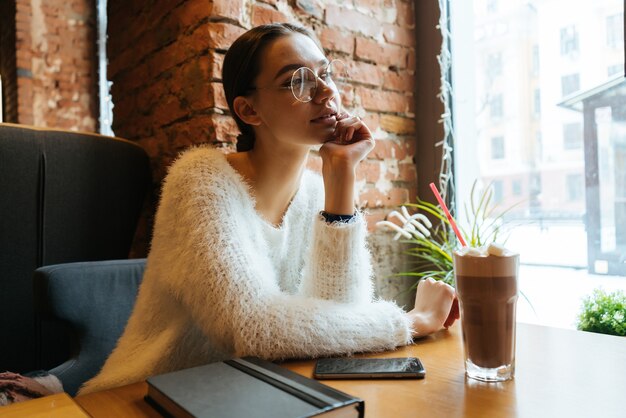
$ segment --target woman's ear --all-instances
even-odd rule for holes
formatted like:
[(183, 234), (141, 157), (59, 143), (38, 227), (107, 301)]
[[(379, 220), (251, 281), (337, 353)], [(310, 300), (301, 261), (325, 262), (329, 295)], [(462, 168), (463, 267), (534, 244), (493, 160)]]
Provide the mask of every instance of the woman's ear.
[(245, 123), (250, 125), (257, 126), (261, 124), (261, 120), (254, 108), (253, 104), (250, 99), (242, 96), (237, 96), (234, 100), (233, 104), (233, 108), (238, 117)]

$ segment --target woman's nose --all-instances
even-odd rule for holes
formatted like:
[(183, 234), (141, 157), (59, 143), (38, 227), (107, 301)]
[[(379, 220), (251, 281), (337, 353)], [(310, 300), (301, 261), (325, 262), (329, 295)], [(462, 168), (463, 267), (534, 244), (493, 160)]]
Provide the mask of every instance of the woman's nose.
[(322, 103), (328, 100), (334, 96), (339, 94), (338, 93), (333, 82), (331, 81), (327, 83), (322, 78), (318, 78), (317, 82), (317, 86), (313, 100), (318, 103)]

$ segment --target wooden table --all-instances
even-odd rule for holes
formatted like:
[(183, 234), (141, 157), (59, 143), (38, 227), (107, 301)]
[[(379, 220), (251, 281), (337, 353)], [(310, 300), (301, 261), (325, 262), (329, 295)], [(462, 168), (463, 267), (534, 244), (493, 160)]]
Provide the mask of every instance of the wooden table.
[(4, 418), (45, 418), (52, 417), (75, 418), (88, 418), (89, 416), (74, 401), (67, 393), (59, 393), (53, 395), (1, 407), (0, 410), (0, 416)]
[[(366, 357), (391, 357), (418, 356), (428, 371), (425, 380), (328, 380), (324, 383), (365, 400), (367, 418), (432, 417), (608, 417), (626, 417), (626, 338), (518, 323), (516, 376), (514, 380), (502, 383), (485, 383), (467, 379), (464, 375), (460, 327), (458, 323), (448, 331), (443, 331), (395, 351), (361, 356)], [(148, 386), (144, 382), (78, 397), (74, 400), (94, 417), (160, 417), (143, 399)], [(314, 361), (286, 361), (283, 366), (311, 378)]]

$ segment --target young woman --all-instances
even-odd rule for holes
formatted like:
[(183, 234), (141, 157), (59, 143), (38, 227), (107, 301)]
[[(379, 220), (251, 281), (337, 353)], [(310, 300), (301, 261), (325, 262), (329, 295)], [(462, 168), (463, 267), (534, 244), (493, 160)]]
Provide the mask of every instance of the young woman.
[[(99, 375), (83, 385), (82, 394), (143, 380), (148, 376), (234, 357), (250, 355), (270, 359), (316, 357), (385, 350), (411, 343), (413, 337), (426, 335), (452, 323), (457, 316), (453, 306), (454, 290), (443, 283), (426, 280), (418, 289), (414, 310), (406, 312), (391, 302), (372, 299), (372, 269), (366, 243), (366, 222), (354, 205), (355, 167), (375, 146), (370, 131), (361, 119), (341, 111), (341, 101), (333, 79), (333, 66), (314, 37), (305, 29), (287, 24), (274, 24), (254, 28), (235, 41), (224, 59), (223, 79), (228, 105), (241, 131), (237, 153), (226, 155), (203, 145), (187, 151), (171, 166), (163, 187), (152, 244), (138, 298), (126, 330)], [(322, 178), (304, 168), (310, 149), (321, 145)]]

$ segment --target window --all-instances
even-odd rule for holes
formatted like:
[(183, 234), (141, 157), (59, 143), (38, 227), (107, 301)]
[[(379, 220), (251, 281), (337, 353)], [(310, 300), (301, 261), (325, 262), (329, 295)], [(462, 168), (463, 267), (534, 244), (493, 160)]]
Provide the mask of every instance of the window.
[(536, 117), (540, 114), (541, 110), (541, 98), (540, 91), (539, 87), (534, 89), (533, 100), (533, 113)]
[(498, 6), (497, 8), (498, 4), (497, 0), (487, 0), (487, 12), (489, 13), (493, 13), (497, 12)]
[(499, 136), (491, 138), (491, 155), (492, 159), (504, 159), (505, 157), (505, 150), (504, 139), (502, 136)]
[(624, 75), (624, 64), (619, 63), (621, 64), (610, 65), (607, 69), (607, 77), (611, 77), (617, 74), (621, 74)]
[(502, 118), (503, 114), (503, 99), (502, 94), (497, 94), (491, 99), (489, 104), (490, 112), (490, 117), (493, 119), (498, 119)]
[(566, 183), (567, 199), (570, 201), (579, 201), (583, 200), (584, 196), (584, 191), (583, 174), (568, 174), (566, 177)]
[(503, 198), (503, 181), (501, 180), (494, 180), (492, 184), (493, 190), (493, 198), (495, 203), (497, 203), (502, 202)]
[(581, 149), (583, 145), (583, 129), (581, 123), (568, 123), (563, 125), (563, 146), (565, 150), (572, 150)]
[(580, 89), (580, 85), (579, 74), (572, 74), (566, 75), (561, 77), (561, 86), (562, 96), (566, 96), (573, 93), (578, 91)]
[[(588, 291), (560, 284), (572, 279), (572, 267), (580, 274), (580, 279), (613, 290), (626, 290), (626, 265), (615, 256), (626, 253), (626, 81), (617, 76), (624, 73), (624, 0), (544, 0), (528, 2), (502, 2), (492, 14), (485, 13), (486, 0), (450, 0), (450, 24), (452, 59), (452, 106), (454, 129), (455, 202), (460, 223), (464, 223), (463, 205), (468, 202), (473, 180), (477, 178), (482, 185), (494, 183), (494, 196), (501, 200), (500, 208), (512, 208), (505, 216), (510, 232), (506, 245), (521, 253), (520, 276), (537, 278), (537, 286), (552, 285), (563, 290), (563, 299), (571, 308), (566, 318), (563, 311), (552, 311), (547, 306), (543, 317), (536, 316), (526, 303), (518, 304), (518, 318), (523, 321), (573, 328), (580, 300)], [(502, 52), (501, 72), (494, 83), (488, 82), (493, 70), (486, 69), (487, 55)], [(543, 290), (522, 284), (521, 288), (539, 313)], [(506, 25), (510, 31), (501, 34), (491, 30), (497, 24)], [(596, 270), (596, 261), (604, 262), (609, 268)], [(588, 145), (595, 151), (587, 155), (583, 152)], [(477, 58), (468, 59), (468, 50)]]
[(571, 55), (578, 52), (579, 48), (578, 33), (575, 25), (571, 25), (561, 29), (560, 34), (560, 45), (561, 55)]
[(532, 48), (532, 62), (531, 66), (532, 70), (532, 75), (537, 76), (539, 73), (539, 67), (540, 63), (539, 58), (539, 47), (536, 43)]
[(622, 13), (609, 16), (606, 19), (606, 40), (608, 48), (614, 48), (623, 47), (624, 38), (623, 15)]
[(502, 54), (499, 52), (495, 53), (487, 54), (486, 65), (486, 69), (488, 77), (491, 81), (498, 76), (502, 74)]

